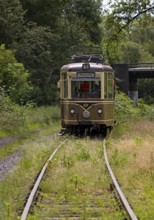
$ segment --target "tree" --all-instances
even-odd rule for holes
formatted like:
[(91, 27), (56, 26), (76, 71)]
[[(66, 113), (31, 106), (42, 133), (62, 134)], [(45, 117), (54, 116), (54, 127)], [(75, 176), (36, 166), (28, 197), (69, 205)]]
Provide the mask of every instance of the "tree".
[[(52, 34), (49, 28), (39, 26), (39, 27), (33, 24), (32, 27), (27, 27), (26, 31), (23, 33), (22, 37), (18, 42), (13, 45), (16, 50), (16, 56), (19, 61), (23, 63), (26, 69), (30, 72), (30, 76), (29, 78), (34, 88), (32, 98), (39, 104), (43, 104), (47, 103), (49, 104), (45, 95), (45, 90), (49, 91), (51, 87), (51, 83), (53, 83), (52, 78), (52, 74), (54, 70), (55, 66), (54, 61), (53, 63), (54, 55), (53, 46), (56, 40), (56, 35)], [(50, 100), (53, 100), (52, 99), (52, 92), (50, 91), (50, 96), (51, 94)], [(51, 101), (50, 102), (51, 105)]]
[(115, 32), (113, 36), (111, 37), (115, 38), (121, 31), (127, 27), (135, 20), (143, 14), (148, 13), (154, 13), (154, 6), (151, 0), (142, 0), (138, 2), (135, 0), (121, 0), (119, 1), (114, 1), (111, 5), (111, 7), (113, 10), (110, 17), (109, 18), (110, 22), (111, 20), (115, 26)]
[(1, 87), (7, 96), (8, 94), (12, 101), (19, 103), (25, 103), (28, 99), (30, 95), (31, 89), (32, 89), (28, 81), (29, 75), (28, 71), (25, 70), (24, 66), (15, 59), (14, 53), (10, 50), (5, 49), (5, 46), (1, 44), (0, 49), (0, 89)]
[[(34, 88), (32, 96), (39, 104), (50, 104), (58, 98), (58, 95), (56, 87), (56, 82), (59, 76), (59, 71), (57, 71), (61, 66), (68, 61), (69, 53), (69, 48), (73, 45), (80, 45), (100, 43), (101, 41), (101, 32), (99, 26), (101, 11), (100, 9), (101, 5), (101, 0), (90, 0), (86, 1), (76, 0), (45, 0), (47, 1), (39, 0), (0, 0), (0, 8), (1, 12), (0, 17), (0, 43), (6, 44), (6, 47), (15, 51), (15, 55), (18, 61), (24, 64), (25, 67), (30, 73), (29, 81), (30, 79)], [(57, 98), (55, 100), (55, 93)]]
[[(154, 57), (154, 40), (153, 42), (154, 36), (154, 17), (148, 14), (145, 14), (132, 25), (131, 32), (131, 40), (143, 46), (142, 47), (142, 48)], [(149, 58), (149, 62), (152, 62), (151, 58), (150, 60)]]
[(145, 16), (143, 15), (147, 15), (151, 16), (154, 12), (154, 7), (151, 0), (146, 0), (148, 1), (142, 0), (139, 3), (135, 0), (121, 0), (119, 1), (113, 1), (110, 6), (113, 9), (104, 18), (103, 20), (104, 24), (104, 28), (107, 33), (104, 33), (105, 41), (105, 45), (103, 45), (105, 49), (107, 55), (111, 63), (113, 61), (112, 56), (116, 57), (115, 56), (113, 49), (113, 48), (117, 48), (120, 43), (125, 39), (129, 38), (132, 32), (132, 28), (135, 21), (140, 19)]
[[(74, 23), (70, 20), (75, 21), (75, 19), (79, 21), (80, 19), (80, 24), (79, 22), (75, 22), (74, 26), (76, 29), (76, 24), (79, 32), (80, 28), (85, 30), (84, 31), (89, 38), (89, 41), (96, 44), (100, 44), (101, 42), (101, 30), (99, 26), (99, 25), (101, 21), (101, 0), (85, 0), (87, 1), (79, 0), (45, 0), (47, 1), (39, 0), (32, 1), (30, 0), (20, 0), (22, 4), (24, 9), (27, 10), (26, 17), (28, 20), (37, 23), (37, 25), (46, 26), (50, 27), (53, 30), (51, 31), (55, 31), (60, 28), (61, 22), (59, 23), (62, 19), (66, 22), (67, 22), (67, 25), (72, 24)], [(76, 35), (78, 35), (78, 32), (76, 32)], [(66, 26), (63, 30), (65, 30)]]
[(24, 22), (25, 24), (24, 17), (24, 12), (21, 5), (19, 0), (0, 0), (0, 44), (4, 44), (8, 46), (9, 48), (13, 41), (18, 41), (22, 32), (24, 31)]
[(36, 26), (47, 26), (54, 30), (57, 28), (59, 16), (60, 17), (62, 13), (63, 15), (63, 5), (65, 5), (67, 1), (68, 0), (44, 0), (46, 1), (40, 0), (20, 0), (24, 10), (26, 10), (26, 18), (28, 21), (32, 21), (38, 25)]
[(87, 1), (79, 0), (75, 0), (71, 2), (70, 9), (65, 10), (66, 12), (66, 14), (72, 13), (76, 14), (79, 19), (80, 19), (81, 25), (88, 35), (91, 42), (95, 44), (100, 44), (102, 39), (102, 35), (100, 26), (99, 25), (101, 22), (101, 0), (85, 0)]

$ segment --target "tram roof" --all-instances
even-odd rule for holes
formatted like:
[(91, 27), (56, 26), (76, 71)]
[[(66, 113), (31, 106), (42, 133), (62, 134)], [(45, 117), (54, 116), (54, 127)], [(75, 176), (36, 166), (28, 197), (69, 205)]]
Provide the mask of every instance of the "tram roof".
[[(90, 66), (90, 68), (86, 70), (89, 71), (102, 72), (106, 71), (107, 72), (113, 71), (112, 67), (111, 66), (98, 63), (88, 63)], [(65, 65), (61, 67), (61, 72), (66, 72), (73, 71), (77, 72), (79, 71), (83, 71), (83, 67), (82, 69), (84, 63), (72, 63)]]

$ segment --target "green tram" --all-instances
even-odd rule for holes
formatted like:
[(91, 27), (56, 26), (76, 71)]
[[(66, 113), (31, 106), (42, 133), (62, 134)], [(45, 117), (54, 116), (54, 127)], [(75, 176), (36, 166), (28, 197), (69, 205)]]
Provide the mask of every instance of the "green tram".
[(106, 136), (106, 131), (112, 129), (114, 125), (114, 75), (112, 67), (104, 64), (104, 61), (102, 55), (94, 54), (84, 55), (74, 54), (71, 58), (70, 63), (65, 65), (61, 67), (59, 85), (60, 89), (61, 107), (61, 124), (62, 128), (61, 132), (69, 132), (79, 134), (90, 133), (94, 131), (98, 132)]

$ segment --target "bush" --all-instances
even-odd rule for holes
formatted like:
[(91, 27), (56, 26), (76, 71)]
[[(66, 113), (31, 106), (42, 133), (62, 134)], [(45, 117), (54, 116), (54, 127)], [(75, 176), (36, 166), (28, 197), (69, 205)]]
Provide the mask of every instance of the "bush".
[(24, 65), (18, 62), (17, 61), (13, 52), (13, 51), (5, 49), (5, 46), (1, 44), (0, 49), (0, 87), (2, 87), (7, 95), (8, 95), (13, 102), (20, 103), (27, 103), (25, 102), (29, 99), (32, 88), (30, 85), (29, 80), (29, 72), (25, 70)]
[(138, 115), (138, 110), (134, 105), (132, 100), (124, 93), (120, 91), (116, 91), (115, 100), (115, 108), (116, 118), (119, 119), (126, 118), (124, 119), (129, 118), (130, 118), (134, 117)]
[(60, 108), (57, 106), (40, 106), (42, 107), (37, 107), (31, 108), (28, 114), (27, 113), (26, 121), (27, 125), (32, 125), (32, 123), (35, 128), (37, 126), (41, 127), (46, 125), (50, 125), (53, 123), (51, 122), (59, 121), (60, 119)]
[(125, 93), (118, 91), (116, 91), (115, 102), (115, 114), (118, 121), (122, 119), (144, 119), (154, 119), (154, 108), (153, 104), (152, 106), (145, 104), (144, 100), (140, 99), (138, 101), (138, 106), (135, 106), (133, 102)]
[(150, 105), (152, 106), (145, 104), (145, 103), (143, 99), (139, 99), (138, 103), (138, 107), (140, 111), (140, 116), (145, 119), (152, 120), (154, 120), (154, 105)]
[(18, 130), (24, 125), (25, 121), (26, 106), (20, 106), (11, 101), (11, 99), (6, 95), (2, 89), (0, 91), (0, 118), (1, 118), (0, 122), (0, 126), (3, 131), (14, 133), (14, 131), (16, 131)]

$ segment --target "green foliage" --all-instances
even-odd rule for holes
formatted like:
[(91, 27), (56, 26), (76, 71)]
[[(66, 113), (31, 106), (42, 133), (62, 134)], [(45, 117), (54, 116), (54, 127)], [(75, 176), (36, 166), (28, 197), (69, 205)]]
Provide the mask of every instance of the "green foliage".
[(33, 129), (44, 126), (49, 125), (50, 125), (55, 122), (58, 122), (60, 119), (60, 110), (59, 106), (42, 106), (40, 107), (36, 107), (30, 108), (28, 114), (26, 116), (26, 123), (28, 127), (34, 125), (32, 126), (36, 126)]
[(123, 166), (128, 160), (128, 155), (120, 152), (116, 149), (114, 149), (112, 154), (111, 161), (112, 165), (119, 166)]
[(120, 45), (119, 50), (119, 62), (122, 63), (138, 63), (139, 59), (140, 61), (141, 55), (141, 51), (139, 45), (137, 43), (130, 41), (126, 42), (124, 42)]
[(89, 0), (85, 2), (81, 1), (63, 1), (59, 0), (49, 1), (38, 0), (34, 1), (28, 0), (21, 0), (22, 5), (26, 12), (25, 16), (29, 22), (25, 25), (25, 30), (18, 41), (12, 43), (12, 47), (16, 49), (16, 55), (18, 60), (23, 63), (30, 73), (32, 84), (34, 88), (31, 98), (36, 101), (38, 105), (50, 104), (57, 103), (59, 96), (59, 92), (56, 86), (59, 76), (57, 69), (60, 69), (61, 65), (67, 62), (68, 56), (68, 48), (73, 45), (83, 45), (91, 42), (96, 43), (101, 42), (101, 32), (99, 27), (101, 12), (100, 10), (101, 6), (100, 0), (95, 1)]
[(24, 10), (27, 10), (26, 17), (27, 20), (35, 22), (39, 26), (49, 26), (53, 29), (55, 29), (58, 24), (58, 18), (60, 17), (62, 10), (62, 6), (66, 3), (64, 3), (60, 0), (46, 0), (45, 2), (41, 0), (20, 0)]
[(12, 101), (9, 96), (5, 93), (3, 89), (1, 89), (0, 92), (0, 127), (0, 131), (5, 134), (7, 135), (18, 133), (23, 131), (24, 130), (32, 130), (37, 129), (41, 127), (48, 126), (60, 120), (60, 108), (57, 106), (47, 107), (42, 107), (36, 108), (34, 104), (35, 103), (29, 102), (27, 103), (23, 106), (17, 104)]
[[(15, 50), (15, 55), (18, 61), (24, 64), (24, 66), (30, 73), (30, 77), (26, 79), (32, 82), (33, 90), (32, 90), (21, 83), (22, 90), (17, 91), (11, 81), (12, 89), (10, 85), (7, 89), (7, 94), (12, 95), (11, 99), (16, 102), (28, 100), (34, 100), (38, 105), (51, 104), (59, 102), (59, 92), (56, 86), (59, 76), (59, 70), (62, 65), (67, 62), (69, 52), (68, 48), (73, 45), (87, 45), (100, 44), (103, 36), (103, 47), (106, 58), (110, 63), (125, 62), (153, 62), (154, 57), (153, 30), (154, 19), (151, 14), (153, 7), (152, 2), (143, 0), (139, 3), (135, 1), (128, 2), (127, 0), (123, 1), (111, 1), (109, 7), (113, 9), (104, 13), (101, 22), (102, 10), (102, 1), (98, 0), (94, 1), (90, 0), (85, 1), (81, 0), (70, 0), (66, 1), (58, 0), (33, 0), (0, 0), (0, 43), (5, 44), (7, 48)], [(21, 74), (24, 82), (26, 76), (20, 72), (22, 66), (9, 64), (8, 69), (16, 73), (18, 79)], [(6, 79), (6, 86), (10, 82)]]
[(137, 146), (141, 146), (142, 143), (143, 145), (143, 138), (140, 136), (136, 136), (135, 139), (135, 143)]
[(76, 154), (78, 160), (86, 161), (86, 160), (90, 159), (90, 156), (89, 151), (83, 148), (81, 148)]
[[(111, 2), (110, 7), (113, 10), (108, 12), (103, 18), (103, 47), (105, 51), (107, 58), (110, 63), (126, 62), (153, 62), (154, 58), (153, 53), (154, 49), (153, 48), (154, 45), (152, 40), (154, 35), (153, 30), (153, 24), (154, 20), (152, 14), (154, 8), (151, 1), (146, 1), (146, 5), (144, 0), (140, 1), (140, 5), (135, 1), (128, 2), (127, 0), (125, 1), (115, 1)], [(132, 58), (130, 53), (132, 49)], [(137, 56), (135, 58), (135, 51)]]
[(125, 93), (118, 91), (116, 91), (115, 102), (115, 109), (116, 117), (119, 118), (123, 118), (135, 116), (136, 110), (134, 107), (133, 102), (132, 100), (128, 98), (128, 97)]
[(21, 4), (19, 0), (0, 0), (0, 40), (0, 44), (5, 44), (8, 46), (10, 46), (14, 41), (18, 41), (22, 32), (24, 31), (24, 22), (25, 24), (24, 17), (24, 12), (22, 8)]
[[(96, 44), (98, 44), (100, 43), (102, 38), (101, 31), (99, 25), (101, 21), (101, 16), (100, 18), (101, 12), (101, 1), (99, 0), (94, 1), (90, 0), (82, 1), (84, 0), (73, 1), (72, 7), (74, 4), (74, 11), (72, 12), (75, 12), (81, 21), (82, 22), (82, 26), (84, 26), (84, 29), (90, 37), (90, 41)], [(83, 18), (83, 22), (82, 20)]]
[(132, 100), (131, 101), (127, 95), (122, 92), (118, 91), (116, 91), (115, 102), (115, 110), (117, 121), (122, 120), (137, 118), (154, 119), (154, 106), (149, 106), (141, 99), (139, 99), (138, 104), (138, 106), (135, 106)]
[(154, 120), (154, 105), (148, 106), (150, 105), (145, 104), (145, 103), (141, 98), (138, 103), (139, 113), (141, 118), (149, 119), (150, 120)]
[(64, 153), (64, 155), (63, 162), (61, 163), (65, 166), (63, 167), (67, 167), (68, 169), (74, 166), (74, 162), (73, 157), (66, 156)]
[(122, 137), (129, 132), (131, 128), (130, 129), (130, 125), (129, 127), (126, 121), (120, 121), (120, 119), (117, 119), (117, 124), (115, 125), (115, 129), (113, 129), (112, 136), (114, 139), (117, 139)]
[(0, 126), (1, 130), (11, 133), (12, 133), (16, 132), (22, 128), (25, 122), (26, 108), (27, 107), (20, 106), (11, 101), (11, 100), (1, 89), (0, 94), (0, 118), (1, 118), (0, 122)]
[(76, 173), (72, 173), (71, 175), (70, 182), (72, 182), (74, 185), (75, 189), (78, 189), (81, 185), (85, 185), (85, 181), (83, 177), (82, 176), (78, 176)]
[(142, 98), (146, 104), (152, 105), (154, 102), (154, 80), (152, 79), (139, 79), (138, 82), (138, 87), (140, 98)]
[(31, 98), (39, 105), (48, 104), (52, 104), (57, 102), (59, 96), (57, 86), (56, 87), (59, 76), (59, 72), (58, 74), (56, 70), (55, 72), (56, 64), (54, 56), (54, 52), (56, 49), (54, 45), (56, 41), (56, 35), (52, 34), (49, 28), (45, 27), (38, 27), (33, 24), (32, 26), (27, 28), (23, 34), (21, 39), (16, 45), (14, 42), (14, 46), (16, 49), (16, 55), (17, 59), (24, 63), (25, 68), (29, 70), (30, 74), (30, 79), (32, 83), (34, 89)]
[(12, 51), (10, 50), (5, 49), (4, 45), (1, 45), (0, 48), (0, 86), (10, 98), (12, 101), (20, 103), (23, 102), (25, 102), (30, 94), (31, 88), (28, 82), (29, 73), (25, 69), (22, 63), (17, 62)]
[(61, 25), (65, 28), (62, 29), (63, 35), (67, 27), (70, 31), (69, 35), (64, 36), (69, 38), (68, 39), (72, 37), (72, 32), (77, 29), (76, 34), (76, 38), (81, 33), (84, 31), (89, 38), (90, 41), (94, 43), (100, 43), (101, 41), (101, 31), (99, 25), (99, 24), (101, 20), (101, 2), (100, 0), (92, 1), (94, 0), (89, 0), (85, 1), (79, 0), (78, 1), (74, 0), (63, 1), (59, 0), (54, 0), (51, 2), (50, 0), (46, 0), (45, 2), (42, 0), (30, 1), (32, 0), (21, 0), (22, 5), (25, 10), (29, 9), (28, 10), (26, 14), (27, 19), (30, 21), (36, 22), (39, 26), (46, 26), (50, 27), (54, 31), (60, 28), (62, 28)]

